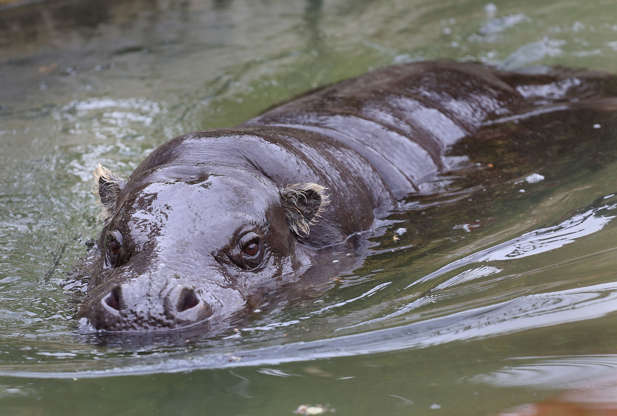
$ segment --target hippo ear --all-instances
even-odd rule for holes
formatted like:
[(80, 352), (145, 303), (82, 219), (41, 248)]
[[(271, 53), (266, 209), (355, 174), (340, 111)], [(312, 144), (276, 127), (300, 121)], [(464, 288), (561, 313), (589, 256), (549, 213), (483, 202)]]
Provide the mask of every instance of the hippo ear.
[(326, 188), (315, 183), (303, 183), (299, 184), (288, 185), (280, 191), (281, 200), (287, 219), (291, 231), (298, 236), (305, 237), (310, 233), (310, 225), (315, 223), (329, 202), (328, 196), (326, 192)]
[(101, 202), (106, 210), (111, 211), (115, 205), (119, 194), (125, 185), (125, 181), (119, 177), (115, 175), (109, 170), (100, 164), (98, 164), (94, 172), (95, 182)]

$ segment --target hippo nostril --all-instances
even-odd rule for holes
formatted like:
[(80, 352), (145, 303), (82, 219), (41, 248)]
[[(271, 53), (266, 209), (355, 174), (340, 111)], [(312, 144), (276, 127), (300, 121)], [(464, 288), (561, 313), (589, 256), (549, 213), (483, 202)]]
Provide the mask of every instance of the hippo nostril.
[(121, 307), (121, 290), (120, 286), (115, 286), (110, 292), (103, 300), (106, 305), (113, 309), (117, 311), (119, 311)]
[(165, 297), (165, 314), (170, 318), (174, 320), (175, 325), (182, 326), (199, 322), (213, 315), (213, 311), (211, 306), (198, 296), (197, 292), (192, 288), (181, 285), (175, 285)]
[(195, 307), (199, 304), (199, 300), (196, 295), (194, 290), (189, 288), (183, 288), (179, 296), (176, 308), (178, 312), (182, 312), (191, 309)]

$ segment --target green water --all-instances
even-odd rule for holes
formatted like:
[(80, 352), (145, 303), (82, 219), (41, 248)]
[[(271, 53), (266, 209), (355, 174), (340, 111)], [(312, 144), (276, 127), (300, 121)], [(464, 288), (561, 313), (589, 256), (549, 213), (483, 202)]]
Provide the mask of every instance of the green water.
[[(99, 343), (95, 334), (81, 330), (74, 316), (84, 286), (66, 279), (67, 274), (85, 251), (84, 244), (102, 227), (91, 185), (91, 172), (98, 162), (126, 175), (156, 146), (182, 132), (234, 125), (295, 94), (392, 63), (434, 58), (475, 59), (513, 69), (534, 65), (556, 64), (617, 72), (617, 4), (613, 1), (380, 1), (347, 0), (291, 2), (223, 0), (175, 2), (138, 0), (134, 1), (57, 1), (2, 7), (0, 15), (0, 415), (186, 415), (291, 415), (301, 404), (325, 405), (339, 415), (490, 414), (614, 375), (617, 360), (617, 234), (617, 160), (583, 161), (563, 179), (540, 167), (544, 182), (510, 184), (503, 197), (452, 218), (444, 201), (437, 210), (397, 215), (402, 222), (386, 232), (365, 264), (320, 297), (255, 318), (239, 331), (182, 345), (157, 342), (139, 348)], [(436, 229), (431, 243), (418, 244), (414, 230)], [(409, 229), (397, 242), (392, 236), (396, 227)]]

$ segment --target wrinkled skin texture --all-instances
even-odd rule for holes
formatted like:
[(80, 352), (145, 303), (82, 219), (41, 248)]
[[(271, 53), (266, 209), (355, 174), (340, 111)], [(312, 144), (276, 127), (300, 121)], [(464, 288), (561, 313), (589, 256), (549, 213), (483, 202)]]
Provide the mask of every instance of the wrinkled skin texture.
[(452, 145), (478, 137), (500, 137), (503, 122), (518, 116), (522, 121), (536, 113), (556, 113), (581, 109), (603, 112), (615, 112), (615, 79), (607, 74), (557, 69), (538, 74), (516, 74), (472, 63), (426, 62), (390, 67), (308, 93), (274, 108), (234, 129), (190, 133), (167, 142), (151, 153), (125, 182), (106, 173), (99, 175), (100, 195), (110, 215), (88, 261), (89, 291), (80, 311), (96, 328), (113, 331), (170, 329), (201, 325), (205, 333), (215, 333), (251, 311), (271, 305), (276, 295), (316, 276), (322, 281), (358, 263), (332, 263), (326, 253), (343, 252), (362, 246), (354, 236), (369, 229), (409, 195), (435, 191), (432, 179), (440, 173), (466, 165), (465, 159), (447, 154)]

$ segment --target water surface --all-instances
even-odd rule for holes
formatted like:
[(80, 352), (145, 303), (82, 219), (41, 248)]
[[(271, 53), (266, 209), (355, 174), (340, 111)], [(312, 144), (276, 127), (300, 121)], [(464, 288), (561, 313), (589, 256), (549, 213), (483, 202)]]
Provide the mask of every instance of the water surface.
[(0, 395), (2, 414), (203, 414), (256, 415), (291, 414), (302, 404), (323, 404), (341, 414), (489, 414), (610, 376), (616, 365), (617, 314), (617, 161), (608, 148), (603, 159), (579, 154), (558, 167), (537, 167), (499, 188), (499, 196), (489, 200), (476, 195), (473, 189), (412, 202), (410, 211), (393, 214), (394, 223), (374, 242), (373, 253), (361, 268), (338, 278), (324, 295), (267, 313), (217, 338), (174, 342), (153, 339), (151, 345), (134, 346), (101, 342), (97, 335), (81, 329), (74, 315), (84, 285), (66, 278), (102, 225), (92, 188), (91, 172), (99, 162), (126, 176), (154, 147), (183, 132), (234, 125), (295, 94), (389, 64), (435, 58), (478, 60), (511, 69), (543, 65), (561, 65), (617, 72), (617, 6), (614, 2), (536, 1), (323, 1), (287, 2), (221, 0), (209, 2), (123, 1), (83, 1), (0, 4)]

